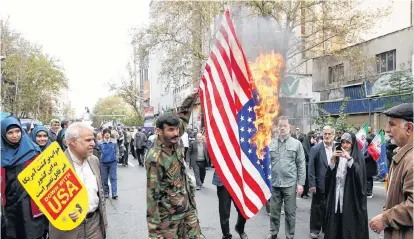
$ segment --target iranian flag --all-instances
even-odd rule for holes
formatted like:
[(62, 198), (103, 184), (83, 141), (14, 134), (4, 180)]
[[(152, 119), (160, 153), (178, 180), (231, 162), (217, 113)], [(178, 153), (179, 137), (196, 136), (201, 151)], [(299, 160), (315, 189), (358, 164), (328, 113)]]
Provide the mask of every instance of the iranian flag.
[(381, 130), (379, 132), (374, 138), (368, 147), (367, 151), (373, 158), (376, 162), (381, 156), (381, 146), (385, 141), (384, 132), (385, 131)]
[(355, 137), (356, 135), (357, 142), (360, 149), (361, 150), (363, 150), (366, 144), (366, 140), (368, 133), (368, 123), (367, 123), (356, 133)]

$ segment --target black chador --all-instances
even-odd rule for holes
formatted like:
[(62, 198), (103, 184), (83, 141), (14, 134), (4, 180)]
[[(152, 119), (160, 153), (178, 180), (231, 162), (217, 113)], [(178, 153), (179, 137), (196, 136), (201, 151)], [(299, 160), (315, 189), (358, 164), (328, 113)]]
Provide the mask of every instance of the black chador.
[(344, 186), (342, 214), (339, 210), (339, 204), (336, 211), (336, 177), (339, 159), (337, 157), (335, 167), (332, 171), (329, 166), (326, 176), (326, 200), (325, 233), (324, 239), (369, 239), (368, 227), (366, 174), (365, 163), (362, 153), (357, 144), (355, 135), (351, 133), (352, 145), (352, 150), (350, 154), (354, 161), (353, 162), (352, 167), (346, 167), (346, 174)]

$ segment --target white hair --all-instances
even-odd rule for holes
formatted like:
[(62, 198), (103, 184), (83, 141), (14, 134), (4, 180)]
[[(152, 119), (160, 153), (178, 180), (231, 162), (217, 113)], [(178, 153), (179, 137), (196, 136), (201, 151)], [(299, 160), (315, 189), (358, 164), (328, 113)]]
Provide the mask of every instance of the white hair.
[(334, 133), (335, 135), (335, 129), (329, 125), (327, 125), (323, 127), (323, 132), (326, 130), (331, 130), (333, 135)]
[(402, 129), (405, 125), (406, 123), (407, 125), (408, 121), (404, 119), (400, 118), (400, 126)]
[(92, 132), (93, 132), (93, 128), (90, 126), (82, 122), (76, 122), (72, 124), (66, 129), (65, 136), (65, 138), (68, 143), (71, 138), (75, 138), (76, 139), (80, 137), (80, 134), (81, 130), (88, 130)]

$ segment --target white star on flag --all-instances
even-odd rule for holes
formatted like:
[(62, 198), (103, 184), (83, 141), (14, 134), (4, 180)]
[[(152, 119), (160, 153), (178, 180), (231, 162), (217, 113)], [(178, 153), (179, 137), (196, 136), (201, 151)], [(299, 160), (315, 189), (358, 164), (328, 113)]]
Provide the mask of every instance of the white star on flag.
[(271, 179), (271, 175), (268, 175), (268, 179), (270, 180)]
[[(235, 33), (235, 27), (230, 17), (230, 12), (226, 9), (221, 25), (217, 26), (217, 37), (209, 54), (200, 83), (200, 102), (203, 108), (204, 124), (209, 137), (206, 138), (212, 161), (216, 163), (215, 169), (222, 177), (223, 182), (231, 195), (244, 218), (249, 219), (256, 215), (271, 195), (272, 182), (268, 178), (271, 171), (268, 167), (270, 162), (269, 153), (264, 157), (258, 156), (256, 150), (263, 150), (263, 146), (257, 147), (254, 140), (257, 130), (254, 120), (262, 116), (256, 114), (258, 93), (251, 85), (252, 74), (246, 57)], [(264, 147), (265, 152), (269, 152), (268, 147)], [(245, 143), (249, 140), (249, 144)], [(234, 165), (234, 167), (227, 166)]]

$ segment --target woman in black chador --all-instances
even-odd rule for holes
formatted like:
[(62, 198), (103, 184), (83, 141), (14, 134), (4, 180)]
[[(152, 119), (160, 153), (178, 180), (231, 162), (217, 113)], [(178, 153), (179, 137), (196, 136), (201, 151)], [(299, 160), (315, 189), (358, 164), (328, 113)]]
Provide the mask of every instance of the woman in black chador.
[(341, 149), (335, 149), (328, 168), (325, 181), (327, 200), (325, 222), (325, 239), (369, 239), (368, 229), (366, 173), (364, 157), (356, 142), (356, 138), (354, 134), (344, 133), (341, 138)]

